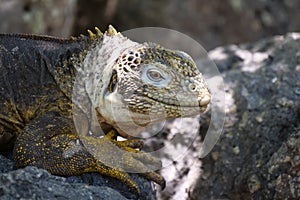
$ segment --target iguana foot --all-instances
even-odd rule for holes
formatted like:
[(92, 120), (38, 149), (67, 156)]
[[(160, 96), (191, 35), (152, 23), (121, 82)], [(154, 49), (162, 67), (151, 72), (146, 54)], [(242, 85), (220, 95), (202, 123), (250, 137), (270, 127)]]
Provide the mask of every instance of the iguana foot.
[(106, 136), (100, 139), (91, 138), (91, 137), (81, 139), (86, 149), (88, 149), (95, 158), (96, 162), (95, 161), (94, 167), (88, 168), (84, 171), (88, 172), (92, 172), (96, 171), (108, 176), (118, 179), (124, 183), (134, 192), (138, 194), (140, 193), (138, 185), (131, 179), (128, 173), (138, 173), (147, 179), (155, 182), (163, 188), (165, 187), (165, 181), (163, 177), (157, 173), (152, 170), (161, 168), (161, 161), (157, 158), (154, 157), (149, 154), (140, 151), (135, 148), (142, 148), (143, 143), (142, 141), (133, 139), (131, 140), (120, 141), (116, 141), (117, 133), (112, 129)]
[[(147, 153), (144, 153), (139, 150), (135, 150), (138, 149), (136, 148), (141, 149), (143, 145), (143, 141), (135, 139), (133, 139), (122, 141), (116, 141), (117, 133), (116, 131), (112, 130), (106, 135), (106, 137), (111, 139), (111, 140), (115, 145), (124, 150), (131, 153), (130, 155), (135, 159), (137, 166), (133, 166), (135, 170), (140, 170), (146, 172), (140, 174), (147, 179), (155, 182), (160, 185), (164, 190), (166, 182), (165, 181), (163, 177), (157, 173), (151, 170), (150, 166), (154, 167), (152, 169), (157, 170), (161, 168), (162, 166), (161, 160)], [(147, 163), (149, 168), (145, 168), (145, 167)]]

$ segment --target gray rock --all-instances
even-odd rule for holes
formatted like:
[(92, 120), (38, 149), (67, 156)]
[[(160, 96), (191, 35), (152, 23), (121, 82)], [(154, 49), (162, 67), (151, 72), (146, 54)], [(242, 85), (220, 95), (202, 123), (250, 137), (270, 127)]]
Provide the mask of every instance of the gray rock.
[(198, 182), (190, 194), (191, 199), (300, 199), (300, 97), (299, 93), (300, 83), (300, 34), (294, 33), (263, 40), (252, 44), (235, 46), (221, 47), (211, 51), (210, 55), (215, 61), (223, 72), (227, 95), (235, 101), (227, 102), (227, 119), (221, 139), (214, 148), (210, 155), (202, 160), (204, 173), (199, 177)]
[[(0, 199), (8, 200), (17, 199), (92, 199), (114, 200), (137, 199), (136, 195), (129, 192), (128, 188), (115, 179), (107, 177), (103, 177), (99, 174), (86, 174), (81, 176), (65, 177), (61, 177), (52, 175), (45, 170), (30, 166), (23, 169), (14, 170), (12, 161), (0, 155)], [(151, 187), (150, 182), (136, 175), (132, 175), (132, 177), (139, 185), (142, 192), (141, 199), (146, 199), (150, 200), (155, 199), (155, 194)]]
[(6, 173), (13, 170), (13, 161), (1, 155), (0, 156), (0, 173)]

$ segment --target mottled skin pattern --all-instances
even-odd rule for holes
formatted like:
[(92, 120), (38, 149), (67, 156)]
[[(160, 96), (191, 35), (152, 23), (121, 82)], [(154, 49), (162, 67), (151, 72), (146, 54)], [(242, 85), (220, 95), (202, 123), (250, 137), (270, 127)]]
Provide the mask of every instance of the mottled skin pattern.
[[(103, 38), (102, 33), (97, 29), (97, 34), (89, 32), (89, 36), (67, 39), (60, 39), (49, 37), (25, 35), (0, 35), (0, 152), (12, 148), (15, 162), (17, 167), (24, 167), (28, 165), (32, 165), (46, 169), (53, 174), (66, 176), (92, 172), (96, 172), (116, 178), (123, 182), (134, 192), (138, 194), (140, 189), (124, 170), (136, 168), (143, 172), (141, 175), (159, 184), (164, 187), (165, 182), (162, 176), (148, 169), (149, 164), (157, 169), (161, 164), (159, 160), (135, 149), (143, 146), (141, 141), (133, 139), (121, 142), (116, 140), (117, 132), (114, 128), (114, 124), (103, 114), (106, 108), (97, 110), (98, 120), (107, 122), (110, 127), (106, 132), (106, 136), (101, 138), (89, 136), (79, 136), (76, 131), (72, 115), (72, 101), (70, 95), (72, 91), (74, 79), (76, 75), (75, 65), (80, 67), (89, 51), (93, 51), (93, 47), (100, 44)], [(182, 53), (169, 51), (161, 47), (150, 45), (136, 49), (141, 54), (130, 57), (130, 52), (123, 53), (116, 61), (108, 87), (105, 91), (107, 97), (116, 92), (122, 95), (122, 101), (132, 113), (143, 114), (148, 114), (153, 111), (159, 115), (161, 109), (165, 109), (169, 118), (195, 114), (204, 112), (210, 99), (208, 91), (190, 58)], [(168, 74), (172, 71), (180, 71), (181, 76), (176, 78), (192, 77), (180, 83), (178, 87), (189, 92), (183, 92), (183, 97), (191, 93), (198, 98), (197, 103), (186, 101), (183, 105), (173, 96), (177, 91), (175, 84), (176, 75)], [(98, 158), (110, 159), (110, 156), (118, 156), (118, 160), (126, 162), (127, 166), (117, 166), (113, 168), (106, 165)], [(125, 151), (117, 155), (112, 155), (109, 147), (111, 143)], [(142, 76), (147, 76), (143, 82), (130, 74), (138, 72)], [(156, 84), (164, 83), (165, 76), (171, 77), (167, 88)], [(117, 34), (115, 30), (111, 28), (107, 31), (107, 36)], [(152, 69), (156, 62), (161, 64), (162, 69)], [(179, 108), (181, 104), (184, 108), (181, 113)], [(167, 70), (166, 65), (175, 67)]]
[(25, 35), (0, 35), (0, 108), (0, 133), (7, 136), (6, 146), (3, 138), (0, 148), (8, 147), (9, 135), (15, 135), (12, 133), (21, 133), (25, 127), (39, 116), (50, 110), (58, 113), (65, 112), (70, 114), (70, 105), (69, 100), (60, 89), (49, 70), (49, 66), (62, 67), (64, 61), (69, 59), (73, 53), (80, 53), (87, 44), (84, 40), (62, 40), (48, 37), (44, 37)]

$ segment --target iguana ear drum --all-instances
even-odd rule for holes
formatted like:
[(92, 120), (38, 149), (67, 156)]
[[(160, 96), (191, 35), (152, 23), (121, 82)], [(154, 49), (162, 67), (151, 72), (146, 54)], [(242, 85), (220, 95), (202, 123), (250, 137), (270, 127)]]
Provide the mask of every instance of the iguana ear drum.
[(117, 86), (117, 77), (118, 79), (117, 74), (117, 73), (114, 69), (109, 83), (109, 87), (108, 88), (110, 93), (112, 93), (116, 90)]

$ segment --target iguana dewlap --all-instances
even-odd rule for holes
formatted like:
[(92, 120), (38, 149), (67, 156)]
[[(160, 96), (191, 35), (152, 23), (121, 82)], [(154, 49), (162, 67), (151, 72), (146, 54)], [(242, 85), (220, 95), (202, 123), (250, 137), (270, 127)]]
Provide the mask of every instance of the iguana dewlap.
[[(135, 136), (147, 127), (167, 118), (196, 115), (205, 111), (210, 103), (210, 94), (201, 74), (190, 56), (180, 51), (166, 49), (158, 45), (147, 43), (139, 44), (124, 37), (110, 26), (107, 32), (103, 34), (97, 29), (97, 33), (70, 39), (59, 39), (51, 37), (27, 35), (0, 35), (0, 150), (6, 150), (13, 147), (13, 156), (17, 167), (32, 165), (43, 168), (54, 174), (67, 176), (80, 174), (88, 172), (96, 172), (116, 178), (125, 183), (134, 192), (139, 193), (139, 188), (129, 176), (126, 171), (132, 171), (143, 172), (143, 176), (161, 185), (165, 184), (163, 177), (149, 169), (149, 165), (159, 167), (161, 161), (134, 149), (141, 147), (141, 142), (134, 139), (121, 142), (115, 140), (118, 133), (127, 138)], [(107, 148), (108, 143), (121, 150), (118, 154), (111, 153), (111, 147)], [(105, 160), (121, 161), (116, 166), (106, 165)], [(103, 132), (107, 136), (100, 138), (91, 136), (91, 134), (99, 135), (98, 131)]]

